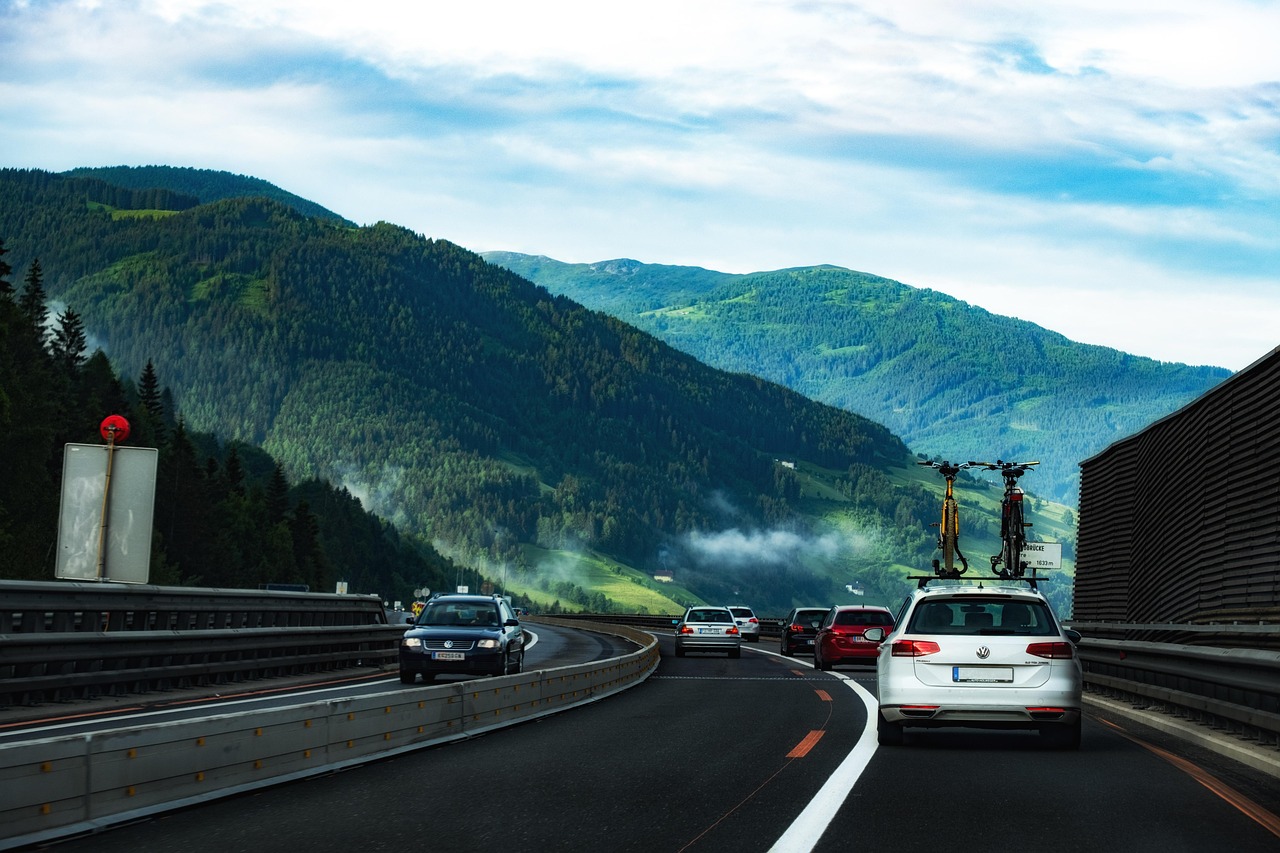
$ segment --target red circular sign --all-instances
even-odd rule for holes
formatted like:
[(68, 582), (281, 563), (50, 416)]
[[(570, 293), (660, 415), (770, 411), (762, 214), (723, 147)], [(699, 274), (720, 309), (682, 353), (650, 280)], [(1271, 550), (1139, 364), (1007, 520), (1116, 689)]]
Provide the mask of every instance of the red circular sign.
[(111, 415), (104, 419), (100, 425), (100, 435), (109, 442), (118, 442), (126, 440), (130, 432), (130, 426), (127, 420), (119, 415)]

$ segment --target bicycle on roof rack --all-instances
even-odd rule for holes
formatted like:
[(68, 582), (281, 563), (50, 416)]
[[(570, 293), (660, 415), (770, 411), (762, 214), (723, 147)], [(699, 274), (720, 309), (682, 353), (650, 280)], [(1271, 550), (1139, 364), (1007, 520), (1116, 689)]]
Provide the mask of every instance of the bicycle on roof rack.
[(998, 459), (995, 463), (969, 461), (969, 466), (1000, 472), (1004, 482), (1005, 491), (1001, 502), (1001, 553), (990, 557), (993, 574), (1002, 579), (1021, 579), (1028, 565), (1022, 559), (1022, 553), (1027, 541), (1025, 529), (1033, 525), (1025, 521), (1023, 491), (1018, 485), (1019, 478), (1040, 462), (1008, 462)]
[[(958, 505), (953, 495), (954, 480), (961, 470), (974, 466), (972, 462), (952, 463), (948, 461), (921, 461), (916, 464), (934, 468), (942, 474), (946, 482), (946, 489), (943, 501), (940, 523), (929, 525), (938, 527), (938, 539), (937, 546), (942, 552), (942, 560), (933, 559), (933, 567), (935, 575), (940, 578), (958, 578), (968, 570), (967, 560), (959, 548), (959, 538)], [(961, 568), (956, 568), (955, 563), (958, 558)]]

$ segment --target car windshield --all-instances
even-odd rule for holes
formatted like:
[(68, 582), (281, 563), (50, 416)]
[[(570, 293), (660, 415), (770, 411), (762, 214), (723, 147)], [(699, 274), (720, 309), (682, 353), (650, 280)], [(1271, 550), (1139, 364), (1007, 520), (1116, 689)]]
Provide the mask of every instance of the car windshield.
[(415, 624), (425, 626), (497, 627), (500, 623), (497, 606), (484, 602), (456, 602), (447, 601), (428, 603)]
[(733, 622), (734, 620), (728, 610), (690, 610), (686, 618), (686, 622)]
[(807, 611), (799, 611), (793, 619), (793, 623), (810, 624), (815, 621), (824, 618), (827, 612), (826, 610), (811, 610)]
[(754, 614), (749, 608), (730, 608), (730, 612), (736, 617), (743, 618), (751, 618)]
[(845, 626), (892, 626), (892, 617), (887, 611), (845, 611), (837, 613), (834, 624)]
[(913, 633), (971, 635), (1020, 635), (1043, 636), (1056, 635), (1058, 631), (1045, 604), (1039, 601), (996, 599), (967, 599), (947, 601), (930, 601), (922, 603), (913, 614), (909, 631)]

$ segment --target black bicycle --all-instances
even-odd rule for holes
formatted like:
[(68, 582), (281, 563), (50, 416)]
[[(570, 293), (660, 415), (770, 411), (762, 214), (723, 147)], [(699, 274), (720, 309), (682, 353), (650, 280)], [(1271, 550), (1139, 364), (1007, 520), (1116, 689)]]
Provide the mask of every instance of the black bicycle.
[[(959, 547), (958, 505), (953, 495), (953, 487), (954, 481), (960, 470), (972, 467), (976, 463), (952, 463), (948, 461), (920, 461), (918, 465), (935, 468), (945, 477), (946, 487), (940, 523), (931, 525), (939, 528), (937, 547), (942, 551), (942, 560), (933, 560), (934, 573), (941, 578), (957, 578), (968, 570), (967, 561)], [(958, 558), (961, 568), (955, 568), (955, 562)]]
[(1026, 529), (1033, 525), (1025, 521), (1023, 490), (1017, 485), (1020, 477), (1034, 468), (1040, 462), (1007, 462), (998, 459), (995, 463), (970, 461), (968, 466), (999, 471), (1003, 479), (1005, 489), (1001, 504), (1001, 553), (990, 557), (993, 575), (1005, 579), (1023, 578), (1027, 565), (1022, 560), (1022, 553), (1026, 543)]

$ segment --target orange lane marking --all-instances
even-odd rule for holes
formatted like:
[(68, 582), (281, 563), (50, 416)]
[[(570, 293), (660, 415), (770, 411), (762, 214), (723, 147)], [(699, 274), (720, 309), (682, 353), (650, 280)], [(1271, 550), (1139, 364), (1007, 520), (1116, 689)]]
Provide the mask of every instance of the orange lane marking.
[(120, 713), (125, 713), (143, 710), (145, 706), (138, 705), (92, 712), (86, 712), (35, 719), (30, 719), (0, 724), (0, 729), (33, 726), (48, 723), (64, 722), (105, 716)]
[(798, 744), (787, 754), (786, 758), (800, 758), (806, 756), (824, 735), (824, 731), (820, 730), (812, 731)]
[(792, 669), (791, 672), (798, 677), (806, 677), (806, 673), (800, 670)]
[(818, 689), (814, 692), (816, 692), (821, 701), (828, 702), (832, 701), (831, 695), (826, 691), (822, 689)]
[(1219, 780), (1198, 766), (1187, 760), (1144, 741), (1128, 733), (1121, 727), (1109, 721), (1101, 720), (1106, 724), (1131, 741), (1147, 749), (1185, 772), (1213, 793), (1273, 834), (1280, 838), (1280, 817)]

